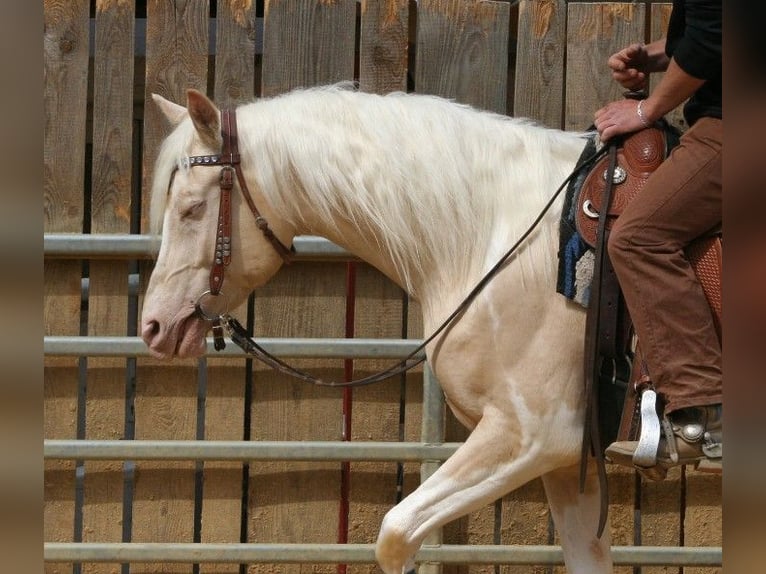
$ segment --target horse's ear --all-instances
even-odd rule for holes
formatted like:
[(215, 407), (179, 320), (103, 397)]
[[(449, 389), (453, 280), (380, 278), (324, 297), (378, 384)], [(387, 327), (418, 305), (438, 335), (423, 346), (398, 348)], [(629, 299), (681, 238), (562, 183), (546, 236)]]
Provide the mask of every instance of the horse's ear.
[(158, 106), (166, 118), (173, 127), (177, 126), (188, 114), (187, 109), (180, 105), (168, 100), (156, 93), (152, 93), (152, 97), (154, 101)]
[(189, 114), (198, 133), (202, 140), (212, 147), (216, 147), (220, 145), (221, 141), (220, 136), (220, 116), (219, 111), (213, 102), (202, 93), (190, 88), (187, 92), (187, 106)]

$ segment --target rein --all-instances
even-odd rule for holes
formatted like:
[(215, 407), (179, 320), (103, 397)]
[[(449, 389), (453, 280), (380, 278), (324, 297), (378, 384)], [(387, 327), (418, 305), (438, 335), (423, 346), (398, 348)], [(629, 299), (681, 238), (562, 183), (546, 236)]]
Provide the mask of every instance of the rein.
[(221, 132), (223, 140), (222, 155), (194, 156), (186, 158), (189, 165), (222, 166), (221, 179), (221, 192), (214, 264), (210, 274), (210, 290), (203, 293), (195, 304), (196, 313), (200, 318), (213, 322), (214, 348), (219, 351), (225, 348), (223, 334), (224, 328), (232, 340), (245, 352), (278, 371), (314, 385), (334, 387), (352, 387), (372, 384), (403, 373), (425, 361), (424, 348), (462, 315), (477, 296), (502, 269), (510, 258), (539, 224), (567, 184), (585, 167), (593, 163), (606, 153), (607, 147), (603, 147), (577, 164), (570, 175), (566, 177), (525, 232), (480, 280), (457, 307), (432, 334), (405, 358), (388, 368), (369, 376), (345, 382), (325, 381), (309, 373), (293, 367), (267, 351), (254, 340), (240, 322), (226, 312), (213, 316), (206, 314), (202, 308), (201, 301), (207, 295), (220, 295), (224, 268), (230, 263), (231, 249), (231, 190), (233, 186), (231, 171), (235, 172), (244, 197), (255, 217), (257, 225), (285, 262), (289, 264), (295, 252), (294, 247), (288, 248), (273, 234), (266, 221), (255, 206), (242, 174), (237, 144), (237, 130), (234, 110), (223, 110)]

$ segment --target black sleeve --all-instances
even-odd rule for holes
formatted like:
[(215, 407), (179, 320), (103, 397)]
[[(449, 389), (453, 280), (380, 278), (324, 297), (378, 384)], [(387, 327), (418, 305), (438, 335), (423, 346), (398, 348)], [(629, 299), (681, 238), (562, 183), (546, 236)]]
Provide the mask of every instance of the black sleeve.
[(720, 77), (722, 65), (722, 17), (721, 0), (685, 0), (685, 29), (675, 48), (673, 55), (678, 65), (687, 73), (699, 79), (707, 80)]

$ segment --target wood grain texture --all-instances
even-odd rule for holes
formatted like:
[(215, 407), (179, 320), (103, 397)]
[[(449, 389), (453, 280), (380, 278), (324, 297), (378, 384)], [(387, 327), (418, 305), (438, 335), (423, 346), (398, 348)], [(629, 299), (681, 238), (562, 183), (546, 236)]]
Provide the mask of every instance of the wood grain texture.
[(518, 32), (513, 115), (517, 117), (530, 117), (549, 127), (562, 128), (562, 113), (564, 94), (564, 66), (566, 26), (566, 0), (521, 0), (519, 7)]
[[(44, 231), (82, 233), (84, 211), (83, 205), (88, 59), (88, 2), (81, 0), (54, 1), (46, 0), (44, 4), (44, 92), (43, 96), (44, 114), (43, 201)], [(79, 359), (64, 357), (46, 357), (44, 364), (43, 394), (44, 438), (77, 438)], [(78, 335), (80, 330), (81, 265), (78, 261), (44, 261), (44, 335)], [(75, 489), (75, 461), (46, 461), (44, 465), (44, 541), (74, 541)], [(65, 564), (45, 564), (45, 572), (51, 572), (72, 567)]]
[(509, 28), (510, 7), (508, 3), (477, 0), (466, 1), (456, 0), (424, 0), (419, 3), (415, 85), (416, 92), (439, 95), (484, 109), (502, 113), (506, 113)]
[(361, 21), (359, 67), (359, 86), (362, 91), (382, 94), (395, 91), (405, 91), (407, 86), (409, 4), (407, 0), (361, 0)]
[(44, 4), (44, 115), (44, 223), (46, 232), (81, 232), (83, 220), (83, 201), (88, 63), (88, 12), (89, 4), (86, 0), (60, 1), (46, 0)]
[[(186, 106), (186, 90), (191, 87), (206, 93), (207, 86), (209, 38), (208, 33), (209, 0), (180, 0), (173, 2), (164, 2), (160, 0), (148, 0), (147, 5), (146, 55), (146, 66), (144, 123), (142, 205), (149, 206), (148, 192), (159, 145), (170, 130), (166, 121), (151, 99), (151, 93), (157, 93), (170, 100)], [(148, 210), (144, 209), (142, 213), (142, 230), (148, 230)]]
[[(193, 542), (195, 499), (195, 466), (194, 462), (172, 461), (155, 462), (139, 460), (136, 464), (134, 488), (132, 542)], [(198, 375), (197, 361), (191, 360), (176, 361), (172, 364), (142, 358), (138, 364), (135, 402), (136, 440), (194, 440), (196, 436), (198, 389), (197, 379)], [(140, 563), (131, 565), (131, 572), (153, 573), (164, 572), (192, 572), (192, 565)]]
[(622, 98), (623, 88), (613, 80), (606, 64), (609, 56), (624, 47), (645, 37), (645, 4), (612, 2), (606, 3), (569, 3), (568, 8), (565, 108), (564, 128), (572, 130), (584, 130), (592, 124), (594, 112), (610, 101)]
[[(335, 543), (337, 539), (340, 483), (340, 467), (339, 463), (268, 461), (250, 465), (248, 531), (250, 542), (316, 542)], [(345, 264), (299, 262), (284, 269), (269, 283), (255, 291), (255, 333), (257, 337), (344, 337)], [(253, 405), (251, 410), (252, 440), (304, 441), (321, 440), (340, 440), (342, 431), (342, 390), (316, 386), (288, 377), (258, 363), (254, 367)], [(303, 359), (290, 362), (327, 380), (343, 380), (343, 360)], [(277, 566), (279, 572), (335, 572), (334, 565), (291, 565)], [(275, 566), (267, 564), (250, 565), (250, 572), (271, 572)]]
[[(217, 3), (216, 20), (215, 87), (214, 92), (216, 103), (222, 108), (236, 106), (253, 100), (255, 87), (255, 46), (256, 34), (255, 19), (256, 3), (250, 0), (226, 0)], [(245, 404), (248, 362), (243, 359), (210, 358), (206, 364), (207, 380), (205, 402), (204, 439), (209, 440), (242, 440), (245, 436), (245, 409), (250, 407)], [(201, 529), (200, 538), (203, 543), (240, 543), (243, 496), (243, 463), (205, 462), (203, 473), (204, 478)], [(239, 573), (239, 564), (202, 564), (199, 572)], [(247, 315), (247, 302), (237, 308), (231, 312), (244, 322)]]
[[(208, 0), (166, 2), (151, 0), (147, 4), (146, 57), (146, 105), (144, 111), (144, 128), (142, 206), (148, 206), (148, 195), (154, 162), (161, 142), (168, 130), (164, 119), (150, 97), (151, 93), (158, 93), (175, 102), (186, 104), (185, 92), (190, 86), (206, 93), (208, 84), (209, 18), (209, 4)], [(136, 439), (196, 439), (197, 433), (199, 374), (197, 361), (178, 361), (170, 364), (139, 358), (136, 372), (135, 433)], [(193, 542), (195, 521), (195, 463), (169, 462), (140, 462), (136, 464), (133, 510), (132, 541), (162, 541)], [(153, 564), (134, 564), (130, 572), (192, 572), (192, 565)], [(143, 229), (147, 229), (148, 211), (144, 209), (141, 215)]]
[(216, 32), (215, 76), (214, 94), (216, 103), (221, 107), (229, 107), (250, 101), (254, 96), (255, 68), (254, 70), (256, 29), (255, 24), (255, 3), (251, 0), (226, 0), (218, 2), (216, 16), (217, 25)]
[[(395, 503), (397, 495), (397, 463), (351, 462), (350, 467), (349, 522), (348, 540), (352, 543), (374, 543), (384, 515)], [(404, 295), (402, 290), (376, 270), (364, 264), (356, 264), (355, 307), (355, 319), (354, 336), (368, 338), (402, 338)], [(401, 382), (398, 376), (379, 383), (354, 389), (351, 416), (351, 440), (364, 442), (368, 440), (396, 442), (400, 440), (400, 414)], [(367, 376), (390, 366), (396, 360), (387, 359), (383, 360), (354, 360), (354, 378)], [(349, 565), (348, 572), (369, 572), (369, 565)]]
[(267, 0), (265, 4), (264, 27), (264, 50), (261, 94), (265, 97), (277, 95), (293, 89), (330, 84), (354, 79), (354, 61), (356, 5), (355, 0)]
[[(134, 22), (135, 2), (129, 1), (100, 0), (96, 6), (96, 23), (93, 92), (93, 150), (91, 200), (91, 231), (95, 233), (128, 233), (130, 229), (130, 209), (132, 183)], [(88, 358), (85, 436), (88, 439), (114, 440), (123, 438), (125, 425), (126, 363), (125, 358)], [(94, 462), (85, 463), (83, 503), (83, 541), (122, 541), (123, 515), (123, 466), (120, 461)], [(87, 331), (89, 336), (128, 335), (128, 261), (92, 261), (90, 267), (88, 321)], [(106, 564), (88, 564), (82, 569), (87, 572), (112, 572), (113, 565)]]

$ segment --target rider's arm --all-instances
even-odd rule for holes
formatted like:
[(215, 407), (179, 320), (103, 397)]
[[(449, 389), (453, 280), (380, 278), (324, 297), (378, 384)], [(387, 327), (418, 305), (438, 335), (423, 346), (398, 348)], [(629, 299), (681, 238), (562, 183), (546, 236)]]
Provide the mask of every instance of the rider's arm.
[(650, 123), (659, 119), (685, 101), (705, 83), (704, 79), (697, 78), (684, 71), (673, 58), (669, 63), (664, 75), (656, 87), (642, 105), (642, 109), (645, 119)]

